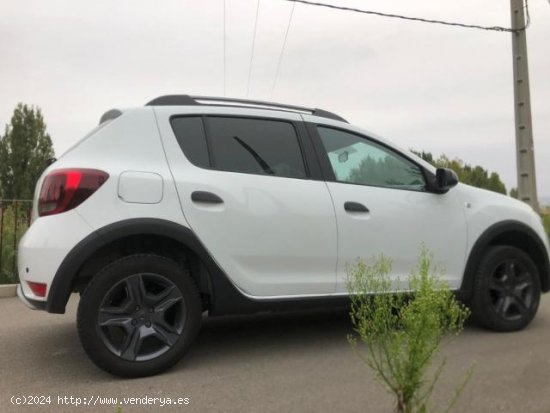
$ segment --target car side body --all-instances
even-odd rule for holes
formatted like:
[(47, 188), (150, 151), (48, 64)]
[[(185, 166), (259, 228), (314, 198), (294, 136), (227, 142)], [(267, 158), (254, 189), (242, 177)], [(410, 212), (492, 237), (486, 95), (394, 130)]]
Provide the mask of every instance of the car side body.
[[(359, 258), (367, 259), (382, 253), (392, 258), (396, 290), (406, 289), (410, 271), (414, 266), (422, 244), (432, 253), (450, 287), (467, 302), (473, 297), (476, 272), (487, 250), (494, 246), (513, 246), (529, 256), (536, 267), (542, 293), (550, 290), (549, 243), (540, 218), (529, 206), (515, 199), (459, 183), (450, 190), (437, 190), (436, 168), (409, 152), (372, 133), (353, 126), (324, 111), (311, 113), (277, 106), (234, 104), (181, 104), (188, 98), (171, 96), (148, 106), (107, 112), (99, 126), (58, 159), (42, 175), (35, 194), (32, 224), (20, 242), (18, 256), (21, 299), (33, 308), (62, 314), (72, 291), (84, 293), (91, 280), (107, 265), (132, 254), (154, 254), (167, 258), (188, 271), (199, 291), (202, 309), (212, 315), (234, 314), (343, 304), (347, 301), (346, 266)], [(87, 169), (105, 171), (109, 176), (91, 196), (76, 207), (58, 214), (39, 216), (38, 206), (44, 179), (55, 170)], [(363, 141), (376, 153), (388, 153), (401, 163), (412, 166), (419, 177), (419, 186), (391, 187), (343, 182), (337, 175), (352, 168)], [(274, 142), (287, 134), (295, 136), (296, 155), (276, 172), (240, 137), (260, 131)], [(222, 164), (222, 157), (238, 147), (255, 159), (259, 172), (238, 172), (239, 162)], [(206, 146), (188, 154), (176, 132), (177, 126), (205, 137)], [(240, 131), (218, 149), (213, 148), (211, 135), (231, 130)], [(46, 295), (37, 296), (28, 282), (46, 284)], [(264, 153), (274, 153), (282, 147), (268, 142)], [(340, 147), (347, 138), (351, 144)]]

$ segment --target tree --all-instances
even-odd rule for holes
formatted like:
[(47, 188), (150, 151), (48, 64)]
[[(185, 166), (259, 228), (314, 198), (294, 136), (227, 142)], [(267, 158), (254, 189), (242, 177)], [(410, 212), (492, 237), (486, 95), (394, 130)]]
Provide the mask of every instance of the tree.
[(6, 125), (5, 133), (0, 139), (0, 197), (7, 199), (31, 199), (36, 182), (44, 170), (54, 159), (54, 152), (51, 139), (46, 130), (46, 126), (40, 108), (19, 103), (14, 111), (9, 125)]
[(494, 172), (492, 172), (489, 178), (488, 189), (498, 193), (507, 194), (507, 192), (506, 188), (504, 184), (500, 179), (498, 173)]
[(412, 152), (434, 166), (444, 168), (450, 168), (456, 172), (461, 182), (480, 188), (486, 189), (503, 194), (507, 194), (506, 186), (501, 180), (497, 172), (490, 172), (479, 165), (473, 167), (462, 160), (457, 158), (451, 160), (447, 156), (443, 154), (439, 158), (435, 159), (431, 153), (423, 151), (419, 152), (413, 150)]
[(514, 188), (511, 188), (509, 192), (509, 196), (513, 198), (518, 199), (518, 191), (516, 187), (512, 187)]

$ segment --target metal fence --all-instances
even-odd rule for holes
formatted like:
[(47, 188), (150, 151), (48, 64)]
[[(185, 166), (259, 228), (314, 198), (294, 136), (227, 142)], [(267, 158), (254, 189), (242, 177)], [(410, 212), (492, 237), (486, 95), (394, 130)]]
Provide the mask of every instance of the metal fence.
[(12, 200), (0, 199), (0, 284), (13, 283), (17, 283), (19, 280), (17, 272), (17, 249), (18, 243), (24, 233), (30, 224), (31, 218), (32, 200)]

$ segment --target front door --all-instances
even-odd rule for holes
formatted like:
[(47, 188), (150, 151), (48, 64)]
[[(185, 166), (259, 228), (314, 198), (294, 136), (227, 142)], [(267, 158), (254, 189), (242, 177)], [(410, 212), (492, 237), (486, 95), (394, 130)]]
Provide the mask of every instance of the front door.
[(462, 277), (466, 250), (466, 226), (463, 205), (456, 191), (451, 190), (445, 194), (437, 194), (427, 191), (424, 172), (420, 166), (400, 152), (386, 145), (354, 132), (317, 125), (317, 135), (335, 177), (328, 184), (334, 203), (338, 228), (338, 251), (337, 292), (346, 292), (346, 265), (354, 263), (359, 258), (367, 261), (382, 254), (392, 259), (392, 276), (398, 288), (407, 288), (410, 274), (417, 264), (420, 251), (423, 246), (431, 253), (444, 278), (452, 288), (458, 288)]

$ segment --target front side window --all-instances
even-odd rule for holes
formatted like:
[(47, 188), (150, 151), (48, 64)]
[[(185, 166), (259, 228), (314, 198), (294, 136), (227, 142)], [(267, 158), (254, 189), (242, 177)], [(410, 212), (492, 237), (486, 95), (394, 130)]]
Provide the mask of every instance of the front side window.
[(211, 146), (213, 167), (220, 170), (252, 174), (267, 175), (292, 178), (306, 178), (306, 172), (296, 132), (292, 124), (284, 121), (244, 118), (236, 118), (212, 116), (207, 118), (209, 142)]
[(338, 182), (350, 183), (363, 185), (420, 191), (425, 190), (426, 184), (420, 167), (393, 151), (381, 145), (354, 134), (335, 129), (319, 126), (318, 130), (322, 143), (327, 154), (335, 176)]

